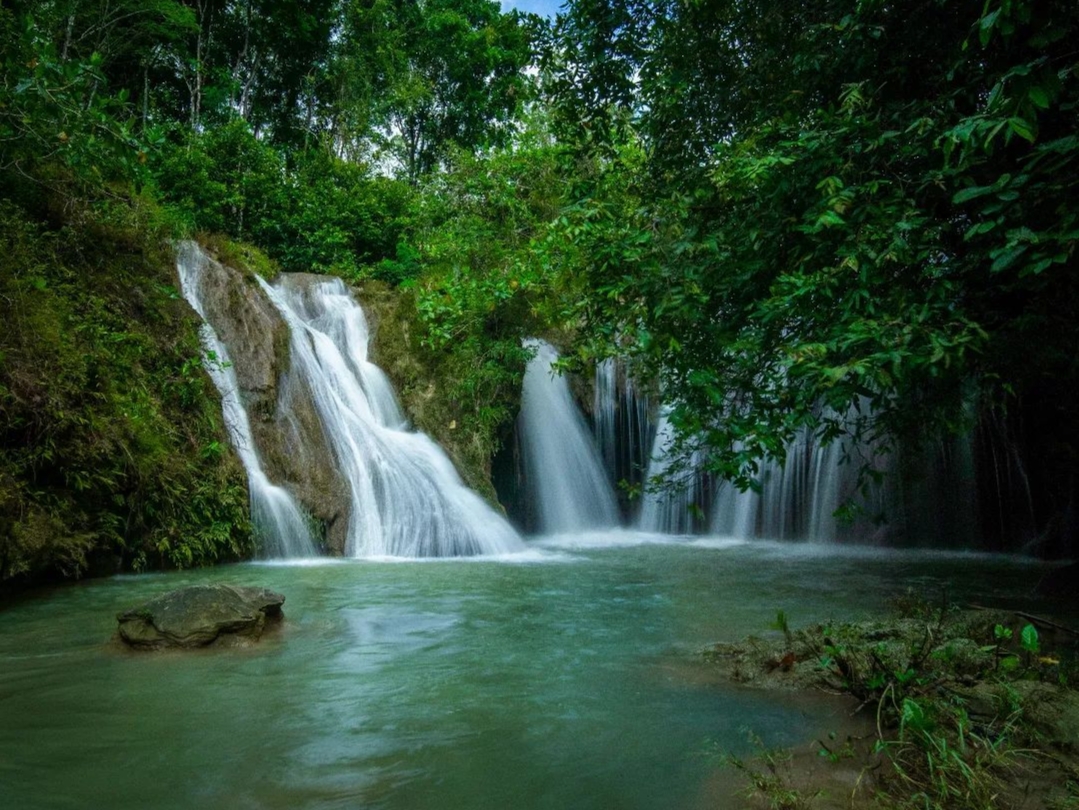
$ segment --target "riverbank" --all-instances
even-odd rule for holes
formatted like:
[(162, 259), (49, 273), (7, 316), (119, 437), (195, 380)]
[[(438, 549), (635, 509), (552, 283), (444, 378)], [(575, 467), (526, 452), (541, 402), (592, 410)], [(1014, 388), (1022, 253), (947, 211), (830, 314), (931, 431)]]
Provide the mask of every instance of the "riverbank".
[(1076, 655), (1079, 634), (1062, 623), (1020, 612), (932, 606), (916, 598), (898, 598), (895, 616), (886, 620), (811, 625), (794, 631), (781, 611), (769, 636), (713, 645), (703, 653), (731, 681), (756, 689), (795, 691), (818, 690), (850, 698), (849, 724), (809, 745), (783, 750), (761, 750), (754, 758), (728, 760), (743, 777), (743, 792), (753, 805), (781, 808), (883, 807), (910, 808), (1079, 808), (1079, 666)]

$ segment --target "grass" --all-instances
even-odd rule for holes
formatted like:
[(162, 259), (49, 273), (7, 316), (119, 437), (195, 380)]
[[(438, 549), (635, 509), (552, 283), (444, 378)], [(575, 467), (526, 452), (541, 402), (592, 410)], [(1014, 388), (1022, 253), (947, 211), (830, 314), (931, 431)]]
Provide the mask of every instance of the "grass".
[(808, 810), (819, 796), (819, 791), (807, 793), (792, 786), (794, 775), (790, 751), (765, 747), (759, 737), (750, 733), (750, 742), (758, 749), (758, 753), (749, 761), (730, 755), (726, 759), (726, 763), (741, 772), (751, 784), (742, 791), (747, 798), (765, 804), (772, 810)]
[[(1000, 810), (1004, 808), (1049, 808), (1053, 810), (1079, 810), (1075, 776), (1079, 752), (1075, 734), (1059, 730), (1059, 719), (1079, 710), (1079, 696), (1067, 685), (1074, 682), (1074, 650), (1045, 654), (1037, 628), (1027, 619), (992, 611), (959, 611), (952, 606), (910, 602), (890, 621), (840, 624), (793, 630), (783, 614), (772, 627), (779, 632), (771, 643), (752, 641), (737, 645), (718, 645), (711, 657), (725, 661), (733, 678), (772, 687), (824, 688), (857, 698), (860, 710), (873, 712), (876, 744), (851, 751), (864, 767), (851, 806), (870, 806), (900, 810)], [(751, 761), (728, 760), (749, 779), (748, 795), (772, 808), (806, 807), (820, 794), (794, 788), (807, 784), (804, 774), (792, 772), (789, 755), (766, 750)], [(849, 752), (822, 744), (822, 756), (836, 763)]]

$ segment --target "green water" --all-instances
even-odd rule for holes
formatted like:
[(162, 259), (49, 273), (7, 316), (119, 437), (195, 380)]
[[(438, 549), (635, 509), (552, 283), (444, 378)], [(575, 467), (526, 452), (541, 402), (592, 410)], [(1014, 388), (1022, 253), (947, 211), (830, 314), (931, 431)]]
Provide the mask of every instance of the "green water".
[[(719, 750), (746, 751), (745, 728), (751, 728), (771, 744), (794, 744), (812, 737), (828, 719), (822, 707), (719, 684), (692, 653), (706, 642), (765, 632), (779, 608), (796, 624), (877, 613), (889, 596), (912, 586), (937, 591), (946, 582), (954, 599), (1021, 598), (1046, 570), (1039, 564), (1001, 558), (858, 552), (827, 553), (799, 545), (701, 543), (547, 549), (514, 561), (352, 562), (306, 566), (242, 565), (188, 573), (112, 578), (60, 588), (22, 600), (0, 612), (0, 808), (550, 808), (693, 808), (735, 806), (714, 793)], [(252, 649), (144, 654), (129, 653), (110, 641), (117, 611), (182, 584), (217, 581), (266, 586), (286, 594), (286, 623)]]

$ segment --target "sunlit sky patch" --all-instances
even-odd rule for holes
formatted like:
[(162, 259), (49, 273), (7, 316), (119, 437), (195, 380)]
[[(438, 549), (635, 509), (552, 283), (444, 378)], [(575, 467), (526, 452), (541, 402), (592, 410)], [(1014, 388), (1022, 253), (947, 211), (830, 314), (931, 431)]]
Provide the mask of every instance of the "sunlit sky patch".
[(501, 0), (501, 5), (504, 12), (514, 8), (524, 12), (529, 12), (553, 19), (563, 4), (564, 0)]

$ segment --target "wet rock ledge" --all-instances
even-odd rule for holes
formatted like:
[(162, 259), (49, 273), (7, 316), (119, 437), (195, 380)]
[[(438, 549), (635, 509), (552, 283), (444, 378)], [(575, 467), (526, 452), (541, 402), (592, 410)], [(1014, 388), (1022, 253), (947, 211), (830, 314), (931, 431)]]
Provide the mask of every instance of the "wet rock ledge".
[(264, 588), (222, 585), (197, 585), (174, 590), (117, 615), (120, 639), (133, 649), (148, 650), (168, 648), (196, 648), (224, 642), (241, 643), (257, 641), (268, 625), (281, 619), (284, 596)]

